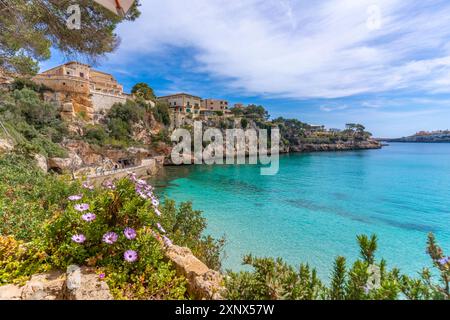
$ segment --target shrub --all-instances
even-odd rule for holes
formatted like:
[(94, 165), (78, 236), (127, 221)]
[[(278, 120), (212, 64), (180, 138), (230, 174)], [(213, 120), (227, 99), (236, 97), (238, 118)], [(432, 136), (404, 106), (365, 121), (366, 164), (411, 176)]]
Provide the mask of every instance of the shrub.
[(153, 114), (155, 118), (155, 120), (162, 123), (167, 126), (169, 126), (171, 122), (170, 117), (169, 107), (167, 103), (165, 102), (158, 101), (156, 104), (155, 108), (153, 110)]
[[(0, 282), (23, 282), (36, 272), (41, 272), (54, 268), (63, 270), (72, 264), (88, 265), (103, 275), (116, 299), (183, 299), (187, 297), (185, 279), (177, 276), (174, 267), (164, 258), (163, 247), (172, 245), (172, 240), (181, 245), (191, 245), (194, 251), (201, 253), (201, 258), (219, 268), (220, 242), (201, 235), (206, 225), (199, 211), (193, 211), (191, 204), (182, 204), (177, 208), (174, 202), (169, 200), (161, 208), (151, 186), (133, 176), (120, 180), (114, 184), (110, 182), (106, 184), (104, 189), (95, 189), (87, 185), (83, 188), (75, 183), (67, 183), (38, 172), (29, 172), (17, 175), (13, 173), (17, 168), (28, 165), (33, 168), (24, 157), (14, 156), (19, 158), (0, 161), (0, 169), (7, 167), (5, 183), (11, 184), (11, 188), (1, 184), (1, 189), (10, 199), (2, 199), (0, 208), (6, 208), (7, 215), (0, 217), (7, 222), (3, 227), (2, 234), (8, 235), (8, 241), (0, 241), (0, 267), (4, 268), (0, 275)], [(21, 238), (30, 242), (25, 246), (15, 240)], [(20, 185), (25, 190), (18, 194), (15, 185)], [(27, 230), (21, 230), (25, 225), (18, 223), (24, 217)], [(61, 184), (67, 187), (61, 190)]]
[[(53, 217), (45, 223), (43, 235), (34, 239), (27, 246), (26, 252), (9, 253), (1, 259), (3, 264), (9, 264), (8, 275), (2, 277), (9, 282), (29, 276), (29, 270), (56, 268), (64, 270), (71, 264), (87, 265), (97, 269), (99, 274), (104, 274), (113, 294), (116, 299), (184, 299), (186, 290), (184, 277), (176, 277), (176, 272), (172, 265), (164, 258), (163, 245), (170, 246), (171, 242), (165, 233), (163, 225), (158, 223), (160, 214), (158, 200), (153, 196), (151, 188), (144, 182), (133, 177), (118, 181), (116, 185), (110, 183), (106, 185), (104, 190), (94, 190), (86, 189), (69, 197), (68, 203), (55, 211)], [(16, 255), (23, 257), (12, 267), (9, 260)], [(0, 252), (12, 251), (11, 246), (1, 245)], [(36, 253), (45, 257), (45, 262), (38, 259)]]
[(43, 233), (42, 226), (46, 220), (50, 218), (53, 211), (58, 211), (66, 205), (68, 196), (77, 190), (78, 186), (76, 183), (68, 184), (62, 178), (51, 175), (47, 175), (38, 169), (36, 169), (32, 160), (20, 155), (11, 154), (0, 157), (0, 196), (0, 235), (14, 235), (16, 239), (21, 240), (30, 241), (35, 238), (42, 237)]
[(360, 258), (347, 270), (345, 257), (338, 257), (335, 261), (330, 286), (325, 286), (318, 280), (314, 269), (310, 269), (308, 265), (301, 264), (298, 272), (281, 259), (245, 257), (244, 264), (251, 266), (254, 270), (250, 272), (228, 272), (228, 277), (226, 278), (227, 298), (232, 299), (246, 300), (263, 299), (290, 299), (301, 300), (305, 299), (360, 300), (431, 299), (450, 299), (449, 285), (450, 275), (450, 257), (445, 257), (442, 250), (436, 243), (434, 237), (430, 233), (428, 243), (428, 252), (440, 276), (440, 283), (433, 283), (430, 270), (425, 269), (420, 273), (420, 278), (415, 279), (405, 275), (401, 275), (398, 269), (387, 270), (386, 260), (376, 261), (375, 254), (377, 247), (377, 236), (368, 237), (363, 235), (357, 237), (360, 248)]
[(244, 130), (245, 129), (248, 127), (248, 120), (246, 118), (242, 118), (241, 121), (241, 126)]

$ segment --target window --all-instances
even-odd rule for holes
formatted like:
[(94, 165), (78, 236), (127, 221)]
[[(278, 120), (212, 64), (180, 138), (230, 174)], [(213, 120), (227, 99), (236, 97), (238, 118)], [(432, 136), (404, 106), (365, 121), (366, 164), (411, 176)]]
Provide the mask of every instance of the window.
[(70, 75), (70, 72), (69, 71), (65, 72), (68, 74), (66, 75)]
[(63, 86), (67, 85), (65, 84), (67, 83), (63, 82)]
[(84, 78), (84, 73), (80, 73), (80, 77)]

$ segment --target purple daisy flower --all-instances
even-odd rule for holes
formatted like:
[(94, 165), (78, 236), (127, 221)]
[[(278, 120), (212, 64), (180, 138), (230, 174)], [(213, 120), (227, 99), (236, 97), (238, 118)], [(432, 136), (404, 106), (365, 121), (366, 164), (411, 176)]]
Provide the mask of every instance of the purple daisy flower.
[(102, 273), (100, 274), (99, 275), (99, 279), (104, 279), (106, 275), (104, 274), (106, 273)]
[(165, 229), (164, 229), (160, 223), (157, 223), (157, 226), (159, 230), (163, 233), (166, 233)]
[(158, 207), (159, 206), (159, 202), (158, 199), (154, 198), (152, 199), (152, 203), (154, 207)]
[(438, 260), (439, 264), (442, 266), (444, 266), (450, 262), (450, 257), (445, 257), (443, 258)]
[(124, 253), (124, 257), (125, 261), (126, 261), (130, 263), (137, 261), (138, 257), (138, 255), (136, 251), (132, 250), (128, 250)]
[(83, 183), (82, 187), (86, 189), (91, 190), (91, 191), (94, 190), (94, 186), (89, 184), (86, 182), (84, 183)]
[(81, 200), (83, 196), (81, 195), (73, 195), (69, 197), (68, 196), (68, 200), (73, 201), (77, 201)]
[(137, 184), (143, 186), (147, 186), (147, 182), (144, 180), (140, 179), (136, 181)]
[(82, 219), (87, 222), (91, 222), (95, 220), (96, 219), (96, 215), (92, 213), (88, 213), (83, 215), (82, 214)]
[(173, 245), (172, 241), (166, 236), (163, 236), (163, 240), (165, 244), (165, 245), (169, 247)]
[(131, 228), (125, 228), (124, 233), (125, 237), (130, 240), (134, 240), (135, 239), (137, 235), (135, 230)]
[(77, 211), (81, 212), (89, 210), (89, 204), (78, 204), (74, 206), (74, 209)]
[(86, 241), (86, 237), (82, 234), (76, 234), (78, 235), (73, 235), (71, 238), (72, 241), (76, 243), (81, 244), (85, 242)]
[(110, 244), (114, 244), (118, 239), (118, 235), (116, 233), (112, 232), (109, 232), (105, 234), (102, 239), (104, 243)]
[(116, 187), (112, 181), (105, 181), (103, 184), (104, 187), (111, 190), (115, 190), (116, 188)]

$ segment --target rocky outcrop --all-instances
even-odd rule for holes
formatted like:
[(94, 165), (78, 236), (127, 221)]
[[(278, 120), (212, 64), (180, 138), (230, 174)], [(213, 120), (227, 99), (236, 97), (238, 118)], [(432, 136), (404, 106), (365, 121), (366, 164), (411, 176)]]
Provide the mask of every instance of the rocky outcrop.
[(223, 300), (222, 293), (224, 289), (222, 284), (223, 278), (219, 272), (209, 269), (206, 265), (193, 255), (190, 249), (173, 245), (166, 250), (166, 256), (175, 266), (178, 274), (183, 275), (187, 280), (188, 293), (196, 299), (219, 300)]
[(5, 139), (0, 139), (0, 153), (5, 153), (10, 151), (13, 150), (14, 146), (7, 140)]
[(48, 171), (48, 166), (46, 157), (40, 154), (35, 154), (34, 157), (35, 161), (36, 159), (36, 164), (39, 169), (40, 169), (45, 173), (49, 172)]
[(22, 289), (21, 300), (64, 300), (63, 291), (65, 283), (65, 275), (61, 272), (56, 271), (50, 273), (35, 275), (25, 285)]
[(68, 268), (67, 273), (56, 271), (43, 274), (35, 275), (22, 287), (14, 285), (6, 285), (0, 287), (0, 300), (112, 300), (113, 298), (106, 283), (100, 280), (97, 274), (93, 273), (89, 268), (74, 266)]
[(113, 300), (113, 298), (106, 283), (100, 280), (97, 274), (90, 272), (89, 268), (73, 265), (68, 267), (66, 284), (64, 293), (64, 297), (68, 300)]
[(83, 161), (82, 160), (78, 155), (78, 154), (71, 152), (69, 152), (69, 157), (67, 158), (49, 158), (48, 161), (48, 169), (56, 172), (60, 173), (68, 171), (72, 171), (80, 169), (83, 165)]
[(360, 141), (356, 142), (357, 141), (335, 143), (325, 144), (315, 144), (309, 143), (290, 146), (286, 151), (286, 153), (291, 152), (314, 152), (337, 151), (362, 150), (375, 149), (379, 149), (383, 146), (380, 143), (374, 140), (368, 140), (364, 141)]

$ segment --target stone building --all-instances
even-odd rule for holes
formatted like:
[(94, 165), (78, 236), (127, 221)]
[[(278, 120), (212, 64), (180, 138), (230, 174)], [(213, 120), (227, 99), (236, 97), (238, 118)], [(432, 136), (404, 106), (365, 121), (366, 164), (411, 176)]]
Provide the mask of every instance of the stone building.
[(63, 116), (72, 117), (79, 113), (83, 112), (89, 120), (95, 120), (99, 114), (108, 110), (116, 103), (125, 103), (129, 96), (123, 92), (123, 88), (112, 75), (92, 69), (91, 66), (77, 62), (69, 62), (62, 65), (43, 72), (32, 78), (36, 83), (44, 85), (50, 89), (44, 96), (47, 101), (55, 103), (60, 106)]
[(186, 113), (188, 114), (199, 115), (202, 104), (202, 98), (192, 95), (184, 93), (179, 93), (177, 94), (160, 97), (159, 96), (158, 100), (167, 102), (170, 108), (175, 112)]
[(209, 113), (222, 112), (226, 114), (230, 113), (229, 109), (229, 105), (228, 101), (224, 100), (214, 99), (206, 99), (202, 100), (202, 107), (203, 111), (207, 116)]

